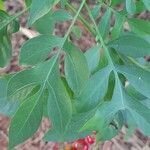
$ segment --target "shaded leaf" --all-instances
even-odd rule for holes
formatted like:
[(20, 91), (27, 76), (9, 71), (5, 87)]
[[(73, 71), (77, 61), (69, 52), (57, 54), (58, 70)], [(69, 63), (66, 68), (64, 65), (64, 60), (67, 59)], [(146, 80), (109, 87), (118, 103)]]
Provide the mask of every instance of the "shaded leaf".
[[(112, 101), (104, 102), (99, 108), (99, 109), (95, 115), (92, 119), (88, 121), (83, 129), (88, 129), (92, 130), (97, 129), (97, 130), (99, 133), (100, 134), (103, 130), (103, 128), (109, 127), (110, 124), (114, 118), (115, 114), (116, 114), (121, 111), (122, 111), (123, 115), (125, 115), (125, 111), (127, 111), (131, 113), (137, 126), (140, 127), (141, 125), (142, 124), (138, 121), (141, 119), (146, 123), (146, 125), (150, 124), (149, 113), (150, 115), (150, 110), (149, 108), (145, 106), (137, 100), (132, 98), (127, 94), (120, 81), (117, 75), (115, 75), (116, 79), (115, 87), (112, 99), (110, 100)], [(94, 125), (90, 123), (94, 120), (95, 121)], [(105, 138), (105, 134), (104, 137), (102, 137), (100, 138)], [(99, 122), (99, 124), (96, 123), (97, 122)], [(144, 130), (141, 131), (144, 132)]]
[(83, 138), (91, 133), (91, 131), (87, 131), (79, 132), (80, 128), (81, 129), (88, 119), (89, 119), (94, 115), (94, 111), (92, 111), (88, 112), (79, 114), (74, 114), (72, 117), (67, 129), (64, 134), (65, 135), (60, 134), (57, 130), (53, 129), (53, 128), (49, 130), (46, 134), (44, 138), (45, 141), (51, 141), (60, 142), (64, 142), (68, 141), (71, 142), (76, 140), (80, 138)]
[(31, 8), (30, 10), (30, 14), (29, 18), (28, 23), (30, 26), (37, 20), (49, 12), (52, 7), (54, 3), (54, 0), (43, 0), (45, 1), (37, 0), (32, 0)]
[(133, 15), (136, 11), (136, 6), (134, 0), (126, 0), (126, 9), (129, 14)]
[(145, 6), (150, 12), (150, 1), (148, 0), (142, 0), (145, 5)]
[(150, 21), (148, 21), (140, 19), (132, 18), (133, 19), (129, 19), (128, 22), (130, 26), (132, 31), (140, 35), (140, 37), (142, 33), (142, 35), (149, 34), (150, 34), (150, 30), (149, 32), (150, 26)]
[(21, 50), (20, 59), (20, 63), (24, 65), (24, 64), (27, 65), (36, 65), (36, 64), (41, 62), (45, 60), (46, 60), (46, 59), (52, 50), (53, 48), (58, 47), (60, 46), (62, 42), (62, 38), (57, 37), (52, 35), (40, 35), (36, 37), (31, 39), (26, 42), (25, 43), (22, 47)]
[(119, 38), (108, 43), (108, 46), (115, 49), (117, 51), (125, 55), (133, 57), (141, 57), (146, 56), (150, 54), (150, 44), (146, 41), (144, 39), (132, 34), (125, 34), (127, 35), (123, 35), (119, 37)]
[(123, 74), (124, 74), (132, 86), (134, 86), (135, 89), (147, 97), (150, 98), (150, 83), (149, 85), (150, 79), (150, 72), (139, 67), (133, 66), (118, 66), (118, 70)]
[(31, 97), (30, 97), (23, 102), (14, 116), (11, 121), (11, 124), (9, 130), (9, 147), (10, 149), (19, 144), (23, 142), (33, 135), (37, 130), (41, 122), (43, 113), (43, 103), (42, 99), (41, 94), (42, 93), (38, 92), (36, 94)]
[(105, 37), (106, 39), (107, 34), (108, 36), (110, 26), (111, 14), (112, 13), (110, 9), (107, 9), (102, 18), (101, 19), (101, 20), (98, 26), (99, 30), (99, 31), (104, 39)]
[(20, 102), (18, 100), (12, 101), (8, 101), (7, 96), (7, 81), (8, 83), (7, 79), (3, 78), (0, 78), (0, 114), (6, 115), (8, 116), (12, 116), (19, 106)]
[(72, 44), (70, 43), (66, 43), (64, 47), (66, 53), (65, 60), (65, 71), (66, 79), (68, 83), (68, 84), (73, 91), (75, 95), (79, 95), (77, 94), (81, 91), (80, 90), (84, 85), (88, 79), (89, 77), (89, 71), (86, 59), (83, 53), (77, 48)]
[(49, 95), (48, 97), (48, 101), (47, 108), (49, 117), (52, 122), (52, 128), (54, 128), (62, 137), (64, 134), (64, 133), (68, 127), (68, 125), (70, 121), (72, 114), (72, 107), (70, 98), (61, 80), (58, 68), (58, 63), (54, 68), (51, 74), (51, 75), (48, 80), (47, 85)]
[(83, 89), (82, 89), (75, 102), (77, 111), (81, 112), (85, 112), (91, 110), (97, 106), (104, 97), (107, 91), (108, 85), (109, 75), (111, 71), (112, 70), (108, 67), (104, 68), (105, 69), (100, 70), (90, 77), (90, 78), (87, 82)]
[(100, 46), (96, 46), (94, 47), (93, 47), (87, 50), (84, 54), (86, 58), (90, 72), (96, 71), (95, 70), (99, 63), (100, 59)]

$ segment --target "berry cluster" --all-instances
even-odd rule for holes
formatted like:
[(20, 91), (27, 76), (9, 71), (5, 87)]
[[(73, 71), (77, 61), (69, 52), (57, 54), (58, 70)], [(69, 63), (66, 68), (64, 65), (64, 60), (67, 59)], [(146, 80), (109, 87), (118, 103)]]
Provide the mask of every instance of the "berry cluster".
[[(82, 139), (79, 139), (71, 144), (70, 146), (69, 144), (65, 145), (65, 146), (64, 150), (89, 150), (89, 147), (93, 144), (95, 143), (95, 138), (91, 136), (88, 136)], [(59, 148), (57, 144), (55, 144), (55, 147), (54, 145), (53, 150), (59, 150)]]
[(81, 139), (80, 139), (74, 142), (72, 146), (71, 150), (88, 150), (90, 145), (94, 144), (95, 142), (95, 138), (94, 138), (90, 136), (85, 137), (87, 138)]

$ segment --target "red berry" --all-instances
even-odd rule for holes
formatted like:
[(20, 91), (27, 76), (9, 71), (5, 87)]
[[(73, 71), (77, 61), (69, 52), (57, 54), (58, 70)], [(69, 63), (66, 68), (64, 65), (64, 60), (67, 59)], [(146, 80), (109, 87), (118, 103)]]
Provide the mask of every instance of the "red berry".
[(87, 143), (86, 146), (85, 144), (82, 150), (88, 150), (89, 148)]
[(95, 142), (95, 138), (91, 137), (92, 136), (87, 136), (85, 139), (88, 144), (94, 144)]
[(78, 139), (77, 142), (83, 144), (85, 143), (85, 139)]
[(76, 142), (74, 143), (73, 144), (71, 150), (78, 150), (78, 143)]
[(72, 149), (70, 150), (88, 150), (88, 143), (84, 140), (86, 139), (81, 139), (77, 140), (74, 144), (73, 142)]
[(56, 143), (53, 148), (53, 150), (59, 150), (58, 145)]

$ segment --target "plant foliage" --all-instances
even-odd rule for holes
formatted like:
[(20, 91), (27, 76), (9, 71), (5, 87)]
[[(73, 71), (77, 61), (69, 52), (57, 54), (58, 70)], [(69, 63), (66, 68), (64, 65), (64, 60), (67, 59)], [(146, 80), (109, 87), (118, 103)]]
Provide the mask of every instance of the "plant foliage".
[[(17, 18), (26, 11), (29, 11), (28, 26), (35, 28), (39, 34), (38, 36), (28, 40), (21, 46), (20, 53), (19, 62), (21, 66), (25, 66), (25, 69), (19, 72), (0, 76), (0, 113), (10, 116), (11, 120), (9, 131), (9, 149), (13, 149), (14, 147), (32, 137), (39, 127), (43, 117), (47, 117), (51, 121), (52, 125), (43, 138), (45, 141), (66, 142), (75, 140), (86, 136), (96, 131), (96, 140), (110, 140), (117, 135), (124, 125), (128, 125), (129, 130), (139, 128), (141, 132), (150, 137), (150, 70), (149, 64), (144, 57), (150, 55), (150, 21), (139, 18), (139, 14), (146, 10), (148, 12), (150, 9), (150, 4), (149, 0), (112, 0), (108, 1), (102, 0), (95, 0), (92, 7), (86, 0), (82, 0), (78, 8), (74, 7), (72, 3), (68, 0), (25, 0), (26, 8), (21, 12), (11, 16), (4, 11), (4, 2), (0, 0), (0, 67), (6, 67), (10, 62), (12, 52), (11, 41), (11, 35), (19, 30), (19, 25)], [(77, 40), (80, 40), (82, 32), (78, 25), (79, 21), (85, 28), (95, 39), (95, 45), (83, 53), (73, 42), (70, 35), (74, 35)], [(56, 36), (54, 31), (56, 23), (67, 22), (69, 26), (68, 29), (63, 37)], [(64, 56), (64, 67), (60, 62), (61, 56)], [(60, 64), (63, 68), (64, 72), (60, 72)], [(82, 10), (88, 12), (83, 14)]]

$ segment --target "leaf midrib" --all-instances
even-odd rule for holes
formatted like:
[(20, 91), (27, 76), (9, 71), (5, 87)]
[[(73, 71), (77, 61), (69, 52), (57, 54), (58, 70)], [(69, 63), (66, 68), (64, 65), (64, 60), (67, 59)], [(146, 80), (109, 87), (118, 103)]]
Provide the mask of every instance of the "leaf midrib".
[[(56, 97), (55, 91), (51, 85), (50, 82), (47, 82), (50, 88), (52, 89), (52, 92), (54, 96), (56, 98), (54, 99), (56, 104), (56, 106), (59, 113), (59, 118), (60, 118), (60, 126), (61, 126), (61, 131), (63, 131), (63, 122), (61, 118), (62, 118), (62, 114), (58, 104), (59, 105), (57, 99), (58, 99), (57, 96)], [(56, 100), (55, 99), (56, 99)]]

